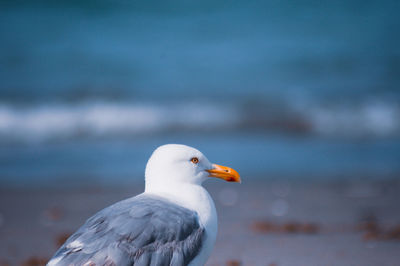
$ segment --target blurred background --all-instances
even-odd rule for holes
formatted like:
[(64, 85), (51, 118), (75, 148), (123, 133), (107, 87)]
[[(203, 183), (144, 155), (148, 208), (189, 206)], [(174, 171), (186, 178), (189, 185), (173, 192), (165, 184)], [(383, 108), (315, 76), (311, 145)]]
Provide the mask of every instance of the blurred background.
[[(327, 211), (313, 218), (348, 223), (387, 213), (386, 221), (392, 223), (400, 219), (397, 204), (399, 187), (390, 182), (398, 182), (400, 170), (400, 37), (399, 1), (391, 0), (376, 1), (356, 0), (322, 1), (259, 0), (237, 1), (195, 1), (57, 0), (18, 1), (0, 1), (0, 188), (3, 204), (0, 210), (0, 229), (11, 220), (15, 221), (15, 231), (0, 230), (14, 245), (10, 252), (17, 258), (20, 241), (15, 242), (14, 233), (25, 225), (22, 220), (29, 219), (15, 210), (27, 206), (27, 198), (32, 199), (32, 211), (37, 210), (41, 233), (52, 228), (42, 222), (64, 214), (72, 219), (59, 228), (73, 230), (95, 211), (121, 198), (140, 192), (143, 185), (144, 168), (148, 158), (157, 146), (167, 143), (182, 143), (198, 148), (213, 162), (234, 167), (241, 174), (244, 186), (224, 189), (222, 183), (214, 193), (223, 221), (235, 221), (229, 213), (229, 208), (255, 193), (254, 206), (252, 214), (242, 210), (243, 217), (262, 216), (262, 206), (267, 206), (266, 217), (305, 220), (316, 211)], [(120, 187), (126, 184), (141, 184), (108, 193), (97, 191), (71, 197), (71, 190), (59, 195), (55, 191), (93, 187)], [(350, 190), (336, 190), (336, 186), (317, 187), (321, 183), (354, 183)], [(302, 265), (295, 251), (287, 265)], [(362, 246), (359, 257), (378, 256)], [(79, 202), (89, 202), (86, 209), (76, 213)], [(231, 229), (220, 233), (229, 245)], [(383, 187), (365, 186), (368, 182), (386, 183)], [(33, 236), (24, 246), (37, 246)], [(365, 262), (352, 264), (348, 261), (338, 265), (371, 265)], [(294, 188), (293, 184), (312, 184), (306, 188)], [(391, 256), (382, 249), (381, 257), (390, 260)], [(55, 215), (52, 207), (45, 202), (57, 202)], [(319, 240), (310, 244), (310, 248), (323, 245)], [(89, 195), (96, 195), (97, 205), (92, 203)], [(307, 260), (303, 265), (321, 265)], [(376, 260), (372, 265), (390, 265)], [(54, 250), (48, 249), (41, 253), (47, 256)], [(264, 186), (245, 185), (266, 182)], [(277, 261), (285, 255), (277, 252)], [(367, 203), (353, 198), (366, 198)], [(278, 246), (268, 241), (269, 248)], [(348, 260), (358, 257), (351, 253)]]
[(171, 1), (56, 1), (22, 1), (2, 1), (0, 11), (0, 180), (2, 185), (61, 185), (91, 183), (117, 183), (143, 179), (144, 165), (154, 148), (164, 143), (183, 143), (199, 148), (213, 161), (230, 164), (240, 170), (245, 180), (257, 178), (361, 178), (389, 178), (400, 172), (400, 91), (400, 35), (395, 33), (400, 26), (397, 1), (305, 1), (301, 3), (290, 1)]

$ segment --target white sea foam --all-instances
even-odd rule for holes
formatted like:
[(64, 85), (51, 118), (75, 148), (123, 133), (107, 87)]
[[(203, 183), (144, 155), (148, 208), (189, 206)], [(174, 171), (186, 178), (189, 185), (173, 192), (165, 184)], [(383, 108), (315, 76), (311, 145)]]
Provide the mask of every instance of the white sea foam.
[(73, 105), (45, 105), (25, 107), (19, 107), (7, 105), (0, 105), (0, 135), (3, 140), (10, 139), (28, 141), (40, 141), (55, 138), (68, 138), (80, 136), (95, 136), (132, 135), (152, 133), (159, 133), (167, 130), (182, 129), (197, 129), (213, 131), (217, 129), (229, 127), (235, 124), (238, 116), (229, 106), (222, 106), (200, 103), (178, 104), (129, 104), (96, 102)]
[(370, 136), (385, 137), (397, 135), (400, 133), (400, 110), (399, 106), (393, 103), (375, 102), (368, 103), (352, 106), (316, 107), (310, 108), (307, 113), (315, 132), (323, 135), (348, 136)]
[[(356, 137), (363, 136), (386, 137), (395, 136), (400, 133), (400, 109), (398, 105), (379, 102), (361, 104), (354, 106), (332, 106), (308, 105), (302, 108), (297, 107), (292, 110), (278, 110), (274, 112), (260, 111), (257, 107), (228, 104), (195, 102), (182, 104), (166, 103), (161, 104), (153, 103), (130, 104), (126, 103), (91, 102), (77, 104), (39, 105), (22, 107), (0, 104), (0, 135), (2, 142), (13, 141), (39, 142), (54, 139), (64, 139), (80, 137), (98, 137), (131, 136), (143, 134), (157, 134), (169, 131), (207, 131), (211, 132), (234, 129), (246, 129), (280, 130), (289, 131), (293, 128), (286, 126), (301, 119), (308, 125), (307, 132), (326, 136), (349, 136)], [(271, 124), (270, 120), (283, 122)], [(254, 120), (255, 116), (263, 118)], [(280, 113), (285, 113), (284, 118)]]

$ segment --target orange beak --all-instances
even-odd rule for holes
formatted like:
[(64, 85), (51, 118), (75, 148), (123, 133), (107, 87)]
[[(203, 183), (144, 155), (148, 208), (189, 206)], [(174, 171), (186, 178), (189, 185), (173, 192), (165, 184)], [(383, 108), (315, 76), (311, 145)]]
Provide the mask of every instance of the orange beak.
[(213, 177), (215, 177), (220, 178), (226, 181), (231, 182), (237, 182), (241, 183), (240, 174), (239, 176), (238, 172), (233, 169), (229, 167), (213, 164), (213, 169), (207, 170), (206, 170), (210, 175), (208, 176)]

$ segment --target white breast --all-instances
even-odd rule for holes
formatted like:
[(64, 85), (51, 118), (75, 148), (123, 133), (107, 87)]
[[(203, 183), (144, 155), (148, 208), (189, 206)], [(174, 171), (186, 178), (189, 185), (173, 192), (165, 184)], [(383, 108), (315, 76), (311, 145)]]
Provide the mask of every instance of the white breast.
[(168, 193), (163, 189), (158, 190), (154, 188), (150, 191), (146, 189), (146, 193), (155, 194), (166, 198), (174, 202), (179, 205), (197, 212), (198, 213), (200, 225), (205, 228), (206, 236), (200, 252), (189, 265), (192, 266), (201, 266), (205, 264), (213, 249), (216, 240), (218, 223), (217, 220), (217, 215), (214, 203), (208, 192), (200, 185), (184, 184), (185, 185), (173, 186), (169, 186)]

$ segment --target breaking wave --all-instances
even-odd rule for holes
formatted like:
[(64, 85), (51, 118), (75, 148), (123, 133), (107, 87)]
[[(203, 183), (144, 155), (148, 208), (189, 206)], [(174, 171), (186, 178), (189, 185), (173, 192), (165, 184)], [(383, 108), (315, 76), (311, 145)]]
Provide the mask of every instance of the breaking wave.
[(119, 136), (127, 136), (143, 134), (153, 134), (173, 130), (191, 130), (195, 129), (212, 130), (228, 126), (235, 123), (235, 113), (228, 107), (221, 108), (217, 106), (211, 106), (204, 104), (169, 105), (153, 104), (139, 104), (101, 103), (97, 102), (71, 105), (43, 105), (27, 107), (18, 107), (7, 105), (0, 105), (0, 134), (3, 140), (41, 141), (46, 140), (89, 136), (96, 137)]
[(35, 142), (83, 137), (127, 137), (151, 134), (158, 134), (174, 131), (185, 131), (218, 132), (226, 130), (249, 130), (267, 132), (275, 132), (280, 131), (297, 134), (311, 134), (332, 137), (387, 137), (398, 136), (400, 132), (400, 107), (394, 103), (389, 104), (381, 102), (360, 104), (355, 106), (333, 106), (309, 105), (301, 107), (291, 108), (287, 107), (271, 108), (264, 105), (228, 104), (197, 102), (181, 104), (167, 103), (143, 103), (139, 104), (107, 102), (87, 102), (76, 104), (63, 104), (23, 106), (4, 104), (0, 104), (0, 135), (2, 142)]

